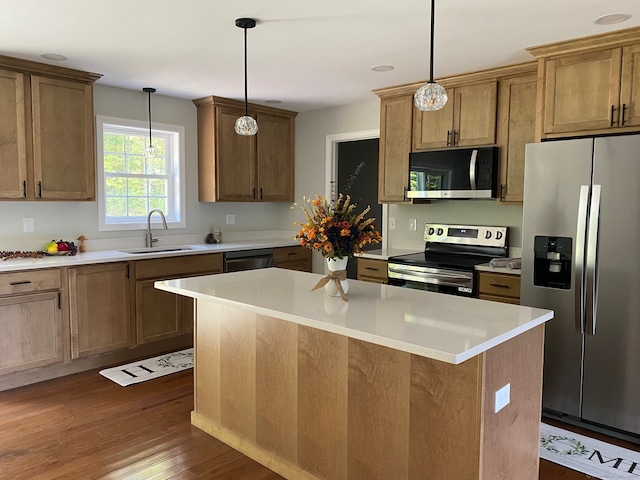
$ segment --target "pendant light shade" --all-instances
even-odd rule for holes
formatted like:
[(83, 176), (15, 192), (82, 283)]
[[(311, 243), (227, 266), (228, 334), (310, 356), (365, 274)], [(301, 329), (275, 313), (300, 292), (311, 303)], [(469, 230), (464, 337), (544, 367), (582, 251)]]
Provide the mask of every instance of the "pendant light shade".
[(150, 157), (154, 157), (156, 153), (152, 141), (152, 128), (151, 105), (151, 94), (156, 92), (156, 88), (146, 87), (142, 90), (148, 94), (148, 110), (149, 132), (149, 143), (145, 150), (145, 156)]
[(447, 104), (448, 97), (445, 89), (433, 80), (434, 37), (435, 15), (435, 0), (431, 0), (431, 23), (430, 46), (430, 72), (429, 81), (417, 90), (414, 96), (414, 103), (417, 108), (422, 111), (432, 111), (441, 109)]
[(240, 18), (235, 20), (235, 25), (244, 30), (244, 83), (245, 105), (245, 114), (237, 119), (235, 125), (235, 130), (237, 134), (245, 136), (255, 136), (258, 130), (258, 126), (255, 119), (248, 115), (247, 82), (247, 29), (256, 27), (256, 20), (249, 18)]

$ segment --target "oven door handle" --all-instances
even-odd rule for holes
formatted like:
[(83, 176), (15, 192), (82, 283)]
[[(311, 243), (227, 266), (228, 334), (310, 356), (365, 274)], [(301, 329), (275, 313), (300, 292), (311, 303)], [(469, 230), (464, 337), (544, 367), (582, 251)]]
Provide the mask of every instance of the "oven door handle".
[(423, 269), (419, 270), (408, 268), (402, 268), (401, 266), (389, 264), (387, 273), (399, 275), (397, 278), (404, 279), (410, 279), (406, 277), (417, 277), (421, 279), (426, 283), (456, 286), (460, 284), (472, 282), (474, 278), (470, 275), (456, 274), (437, 272), (432, 269)]

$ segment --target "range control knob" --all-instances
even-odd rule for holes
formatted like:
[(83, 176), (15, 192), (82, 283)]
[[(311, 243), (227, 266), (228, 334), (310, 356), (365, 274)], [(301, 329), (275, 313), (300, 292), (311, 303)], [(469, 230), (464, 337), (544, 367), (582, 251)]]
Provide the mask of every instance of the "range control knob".
[(492, 236), (492, 232), (488, 230), (485, 233), (485, 239), (490, 239)]
[(435, 232), (435, 228), (433, 227), (429, 227), (428, 230), (428, 235), (433, 235)]
[(441, 235), (445, 232), (444, 231), (442, 228), (437, 228), (437, 235)]

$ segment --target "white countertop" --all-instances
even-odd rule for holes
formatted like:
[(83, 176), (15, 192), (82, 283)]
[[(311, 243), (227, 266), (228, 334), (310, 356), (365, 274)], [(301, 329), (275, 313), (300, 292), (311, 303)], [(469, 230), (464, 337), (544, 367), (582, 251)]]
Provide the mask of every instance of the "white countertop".
[(388, 260), (389, 257), (417, 253), (418, 253), (422, 250), (399, 249), (397, 248), (391, 248), (387, 249), (379, 249), (365, 250), (360, 256), (366, 258), (376, 259), (383, 260)]
[(338, 297), (328, 297), (322, 289), (310, 291), (323, 275), (273, 268), (155, 282), (156, 288), (202, 300), (217, 302), (353, 338), (453, 364), (458, 364), (553, 318), (553, 311), (450, 295), (441, 294), (353, 280), (349, 280), (348, 302), (344, 302)]
[[(139, 260), (189, 255), (196, 255), (206, 253), (218, 253), (231, 251), (299, 245), (300, 244), (291, 238), (270, 238), (253, 240), (225, 242), (217, 244), (180, 245), (190, 247), (191, 250), (168, 252), (158, 252), (139, 254), (125, 253), (119, 250), (107, 250), (86, 252), (71, 256), (44, 256), (40, 258), (20, 258), (5, 260), (0, 260), (0, 273), (5, 272), (45, 268), (125, 261)], [(165, 245), (159, 249), (171, 247), (173, 245)]]

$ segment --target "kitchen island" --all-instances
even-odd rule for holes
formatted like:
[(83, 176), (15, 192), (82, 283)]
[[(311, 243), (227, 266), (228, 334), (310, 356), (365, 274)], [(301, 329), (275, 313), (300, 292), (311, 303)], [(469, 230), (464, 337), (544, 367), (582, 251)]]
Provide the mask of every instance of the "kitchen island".
[(402, 480), (407, 479), (538, 479), (538, 475), (544, 323), (554, 316), (550, 311), (349, 280), (348, 302), (311, 289), (322, 275), (271, 268), (260, 270), (155, 282), (157, 288), (197, 299), (195, 339), (195, 403), (191, 423), (288, 479)]

